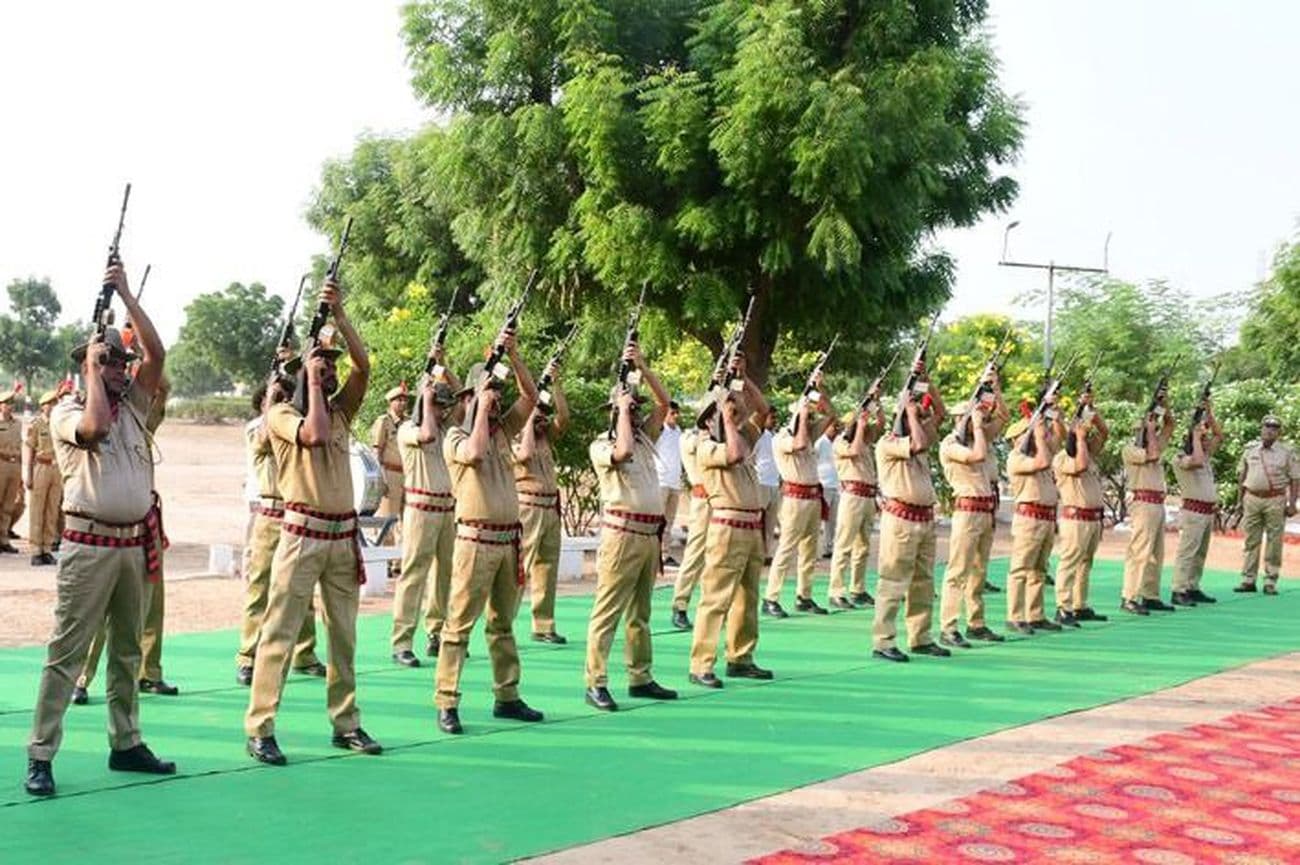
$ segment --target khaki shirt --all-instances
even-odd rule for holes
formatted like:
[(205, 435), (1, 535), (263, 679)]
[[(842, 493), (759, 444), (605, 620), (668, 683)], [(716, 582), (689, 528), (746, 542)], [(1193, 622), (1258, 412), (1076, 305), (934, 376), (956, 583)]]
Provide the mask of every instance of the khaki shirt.
[(663, 515), (663, 505), (655, 459), (655, 447), (653, 441), (641, 431), (635, 433), (631, 459), (615, 464), (613, 460), (614, 440), (605, 434), (593, 441), (589, 448), (590, 458), (598, 476), (603, 507), (650, 515)]
[(309, 448), (299, 444), (298, 435), (305, 418), (289, 403), (280, 403), (270, 408), (268, 418), (279, 489), (286, 502), (295, 502), (329, 514), (349, 513), (355, 508), (350, 461), (350, 418), (342, 411), (332, 405), (329, 413), (330, 429), (329, 441), (321, 447)]
[(1095, 459), (1090, 459), (1086, 468), (1081, 467), (1079, 459), (1070, 456), (1063, 448), (1053, 458), (1052, 466), (1061, 502), (1065, 505), (1078, 508), (1096, 509), (1104, 506), (1104, 495), (1097, 463)]
[(1292, 448), (1281, 441), (1276, 441), (1272, 446), (1267, 448), (1259, 441), (1253, 441), (1245, 450), (1238, 467), (1239, 476), (1244, 472), (1246, 489), (1252, 493), (1263, 494), (1271, 490), (1288, 488), (1293, 481), (1300, 480), (1300, 465)]
[(783, 482), (807, 485), (815, 485), (819, 483), (816, 452), (811, 442), (804, 450), (796, 452), (794, 448), (794, 436), (788, 428), (784, 428), (774, 436), (773, 449), (779, 474)]
[(106, 438), (90, 446), (78, 444), (76, 429), (85, 412), (85, 405), (77, 400), (65, 399), (53, 410), (51, 420), (56, 458), (64, 483), (63, 510), (67, 512), (110, 523), (138, 523), (145, 518), (152, 505), (154, 470), (149, 436), (145, 424), (150, 401), (139, 389), (129, 386)]
[(702, 475), (697, 462), (697, 453), (701, 438), (701, 432), (697, 429), (689, 429), (684, 432), (680, 440), (680, 448), (682, 465), (689, 484), (693, 487), (703, 484)]
[(940, 461), (943, 472), (953, 490), (954, 495), (960, 497), (978, 497), (987, 498), (994, 494), (987, 469), (988, 457), (977, 462), (966, 462), (973, 448), (958, 443), (955, 432), (945, 437), (940, 447)]
[(258, 482), (259, 496), (266, 498), (280, 498), (277, 473), (268, 421), (255, 425), (250, 424), (245, 430), (246, 448)]
[(1124, 445), (1122, 453), (1128, 490), (1143, 490), (1166, 493), (1166, 484), (1162, 460), (1158, 458), (1154, 460), (1148, 461), (1145, 448), (1139, 446), (1132, 441)]
[(513, 463), (515, 462), (510, 440), (521, 428), (526, 419), (513, 409), (502, 418), (501, 425), (492, 431), (488, 452), (477, 464), (460, 459), (457, 455), (459, 445), (470, 438), (470, 433), (461, 425), (452, 426), (444, 438), (443, 454), (451, 476), (452, 490), (456, 503), (455, 517), (458, 521), (471, 520), (500, 524), (514, 524), (520, 519)]
[(4, 458), (8, 463), (17, 460), (21, 460), (23, 437), (21, 420), (16, 415), (7, 421), (0, 420), (0, 458)]
[(1029, 467), (1038, 457), (1024, 455), (1017, 446), (1011, 452), (1008, 458), (1008, 471), (1012, 493), (1017, 503), (1035, 503), (1047, 506), (1055, 506), (1059, 500), (1059, 493), (1054, 480), (1051, 461), (1044, 469), (1030, 472)]
[[(727, 448), (725, 442), (717, 442), (702, 433), (697, 436), (696, 461), (701, 480), (707, 491), (709, 504), (713, 510), (735, 509), (753, 511), (762, 510), (766, 505), (766, 491), (759, 483), (756, 465), (752, 456), (733, 466), (727, 466)], [(752, 448), (758, 440), (761, 431), (752, 422), (746, 421), (740, 428), (740, 433)]]
[(406, 420), (398, 429), (397, 440), (403, 466), (405, 486), (436, 493), (450, 494), (452, 488), (451, 479), (443, 451), (446, 429), (440, 426), (440, 434), (424, 445), (419, 441), (420, 429), (412, 420)]
[(1173, 469), (1182, 498), (1217, 504), (1218, 495), (1210, 459), (1207, 455), (1204, 464), (1196, 468), (1189, 468), (1184, 465), (1191, 459), (1188, 455), (1180, 454), (1174, 461)]
[[(544, 495), (552, 495), (558, 493), (558, 480), (553, 450), (550, 441), (549, 434), (535, 437), (534, 450), (532, 457), (526, 461), (515, 458), (513, 470), (518, 491)], [(514, 440), (515, 447), (518, 447), (522, 439), (522, 432)]]
[(391, 467), (403, 465), (403, 460), (399, 451), (398, 432), (398, 421), (390, 412), (386, 412), (376, 419), (371, 428), (371, 443), (379, 453), (379, 457), (384, 469), (388, 471), (400, 470)]
[(910, 437), (897, 437), (890, 433), (881, 438), (876, 444), (875, 455), (880, 488), (885, 497), (916, 506), (933, 506), (937, 501), (930, 472), (930, 464), (928, 451), (911, 454)]
[(849, 455), (852, 444), (845, 435), (837, 437), (832, 447), (835, 468), (840, 480), (876, 484), (877, 478), (873, 457), (874, 434), (868, 433), (863, 452), (856, 457)]
[(36, 456), (50, 459), (54, 458), (54, 448), (50, 421), (42, 414), (38, 414), (29, 425), (26, 432), (25, 441)]

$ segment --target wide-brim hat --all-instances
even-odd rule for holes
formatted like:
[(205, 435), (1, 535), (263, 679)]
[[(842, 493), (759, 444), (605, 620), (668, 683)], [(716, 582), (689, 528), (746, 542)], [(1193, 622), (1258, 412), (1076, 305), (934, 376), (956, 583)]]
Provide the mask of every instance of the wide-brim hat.
[(17, 391), (13, 388), (0, 392), (0, 404), (12, 402), (17, 395)]
[[(105, 329), (103, 339), (108, 346), (111, 354), (127, 362), (137, 360), (137, 355), (124, 342), (120, 331), (115, 328), (110, 327)], [(93, 340), (93, 338), (75, 347), (71, 353), (72, 360), (79, 364), (84, 362), (89, 348)]]
[(474, 392), (488, 373), (484, 363), (475, 363), (469, 369), (465, 377), (462, 381), (462, 387), (453, 395), (457, 399)]
[(1276, 426), (1280, 428), (1283, 425), (1278, 415), (1270, 414), (1264, 417), (1261, 422), (1261, 426)]
[(55, 390), (51, 390), (43, 393), (39, 399), (38, 405), (43, 406), (50, 403), (56, 402), (60, 397), (59, 393)]
[(1005, 437), (1013, 441), (1021, 437), (1029, 428), (1029, 419), (1022, 418), (1009, 425), (1005, 432)]
[(447, 383), (442, 381), (434, 383), (433, 392), (435, 405), (443, 407), (448, 407), (454, 405), (457, 400), (456, 394)]

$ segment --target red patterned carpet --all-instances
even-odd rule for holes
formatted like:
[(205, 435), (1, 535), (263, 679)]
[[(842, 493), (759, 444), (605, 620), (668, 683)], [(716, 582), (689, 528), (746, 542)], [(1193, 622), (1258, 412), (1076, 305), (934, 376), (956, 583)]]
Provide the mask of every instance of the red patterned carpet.
[(1233, 716), (1076, 759), (1046, 771), (945, 804), (823, 839), (817, 852), (781, 852), (752, 861), (766, 865), (791, 865), (809, 863), (1058, 863), (1185, 865), (1228, 862), (1232, 865), (1289, 865), (1300, 862), (1300, 702), (1299, 698), (1275, 707)]

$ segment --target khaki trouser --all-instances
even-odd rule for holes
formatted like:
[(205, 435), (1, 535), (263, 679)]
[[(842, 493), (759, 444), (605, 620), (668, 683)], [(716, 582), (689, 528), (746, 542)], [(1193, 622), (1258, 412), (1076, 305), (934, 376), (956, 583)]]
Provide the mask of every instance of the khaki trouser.
[(706, 547), (711, 509), (709, 499), (692, 496), (690, 501), (687, 539), (682, 561), (674, 586), (672, 606), (673, 611), (684, 611), (688, 609), (691, 597), (705, 567), (706, 555)]
[(375, 512), (375, 517), (396, 517), (397, 521), (392, 528), (391, 543), (400, 545), (402, 538), (402, 522), (405, 496), (404, 487), (404, 474), (400, 471), (393, 471), (384, 466), (382, 470), (386, 490)]
[(335, 733), (348, 733), (360, 727), (360, 714), (356, 704), (355, 669), (356, 623), (359, 600), (357, 551), (353, 540), (318, 540), (283, 531), (274, 555), (266, 611), (263, 619), (245, 725), (246, 735), (261, 737), (274, 736), (276, 716), (294, 648), (310, 606), (313, 591), (319, 583), (323, 616), (328, 635), (329, 662), (326, 683), (328, 713)]
[(31, 506), (29, 516), (29, 539), (36, 554), (48, 553), (58, 539), (63, 488), (59, 471), (55, 465), (37, 462), (33, 470), (33, 484), (31, 492)]
[(727, 662), (731, 664), (752, 664), (758, 640), (759, 585), (764, 558), (763, 533), (756, 529), (745, 529), (714, 523), (708, 526), (705, 566), (701, 578), (701, 598), (696, 612), (689, 670), (697, 676), (712, 672), (715, 665), (720, 632), (725, 618), (727, 626)]
[(1180, 512), (1180, 533), (1171, 588), (1173, 592), (1185, 592), (1199, 589), (1213, 530), (1214, 515), (1193, 512), (1183, 508)]
[(683, 493), (680, 488), (676, 489), (661, 486), (660, 490), (665, 520), (665, 526), (664, 541), (666, 546), (671, 546), (673, 534)]
[(897, 628), (896, 620), (900, 607), (904, 607), (910, 646), (914, 648), (933, 643), (931, 636), (936, 539), (934, 522), (911, 522), (886, 511), (881, 515), (880, 530), (879, 574), (873, 629), (873, 646), (877, 651), (896, 647)]
[[(556, 632), (555, 606), (562, 536), (560, 516), (553, 507), (533, 507), (520, 502), (520, 519), (522, 526), (522, 548), (524, 572), (529, 585), (531, 599), (532, 631), (543, 635)], [(519, 592), (519, 605), (522, 605), (523, 593)]]
[(140, 665), (139, 641), (146, 557), (142, 548), (107, 548), (65, 542), (58, 569), (54, 632), (48, 645), (47, 658), (41, 677), (28, 751), (32, 759), (53, 760), (62, 739), (62, 723), (75, 683), (74, 677), (80, 672), (97, 629), (107, 618), (109, 657), (106, 673), (109, 745), (114, 750), (126, 750), (140, 743), (136, 678)]
[(602, 531), (597, 561), (598, 575), (587, 639), (586, 678), (588, 687), (606, 687), (608, 683), (607, 661), (620, 618), (625, 621), (624, 651), (630, 687), (652, 682), (651, 666), (653, 657), (650, 626), (651, 598), (659, 567), (660, 545), (657, 535), (641, 533), (635, 530), (622, 531), (606, 526)]
[(426, 630), (430, 637), (440, 635), (444, 624), (451, 585), (452, 560), (456, 526), (453, 512), (431, 512), (408, 506), (404, 513), (401, 572), (394, 589), (391, 643), (393, 653), (412, 650), (417, 619), (423, 606)]
[(461, 695), (459, 683), (471, 630), (486, 608), (485, 635), (493, 669), (494, 691), (497, 702), (509, 702), (519, 699), (520, 662), (512, 625), (513, 616), (518, 607), (517, 560), (515, 548), (509, 544), (490, 544), (457, 537), (454, 546), (450, 598), (437, 666), (435, 704), (441, 709), (458, 707)]
[(764, 556), (765, 562), (773, 556), (776, 549), (776, 533), (779, 521), (780, 506), (783, 499), (779, 485), (777, 486), (763, 486), (762, 488), (766, 494), (764, 518)]
[[(161, 665), (163, 626), (165, 611), (165, 594), (164, 583), (161, 577), (157, 583), (145, 581), (142, 594), (143, 605), (139, 643), (141, 654), (141, 663), (138, 678), (158, 681), (163, 678)], [(91, 644), (82, 670), (77, 682), (77, 687), (88, 688), (94, 678), (111, 623), (103, 622)]]
[(0, 545), (10, 543), (8, 534), (23, 513), (23, 489), (21, 463), (0, 461)]
[(1160, 595), (1160, 581), (1164, 555), (1165, 507), (1161, 504), (1133, 501), (1129, 509), (1129, 519), (1132, 531), (1125, 558), (1123, 596), (1124, 600), (1158, 599)]
[(948, 557), (943, 584), (940, 618), (940, 630), (944, 633), (958, 632), (960, 612), (964, 601), (968, 629), (986, 627), (983, 595), (994, 532), (994, 521), (992, 513), (955, 510), (952, 517)]
[(1253, 584), (1258, 576), (1261, 539), (1265, 540), (1264, 549), (1265, 581), (1275, 584), (1280, 574), (1283, 554), (1283, 539), (1285, 524), (1285, 496), (1262, 497), (1247, 493), (1244, 498), (1242, 527), (1245, 537), (1242, 573), (1244, 582)]
[(1007, 599), (1007, 621), (1031, 623), (1044, 621), (1044, 591), (1057, 524), (1051, 520), (1042, 520), (1016, 513), (1013, 518), (1011, 531), (1012, 545), (1006, 591)]
[(797, 568), (797, 597), (810, 598), (812, 594), (812, 584), (814, 569), (817, 558), (821, 524), (821, 502), (817, 499), (804, 499), (787, 496), (782, 499), (779, 518), (781, 531), (779, 542), (769, 573), (765, 596), (768, 601), (779, 601), (786, 575)]
[(1102, 538), (1103, 526), (1101, 521), (1062, 519), (1059, 524), (1059, 560), (1055, 583), (1056, 600), (1058, 608), (1075, 612), (1087, 608), (1090, 578), (1094, 558)]
[[(240, 643), (236, 658), (236, 667), (254, 667), (263, 622), (267, 606), (274, 555), (281, 536), (281, 524), (279, 520), (258, 513), (253, 515), (243, 554), (243, 571), (246, 580), (245, 603), (241, 627)], [(296, 669), (317, 665), (319, 661), (315, 653), (316, 625), (314, 606), (309, 597), (307, 610), (298, 633), (291, 665)]]
[(871, 533), (876, 515), (876, 504), (874, 499), (843, 492), (839, 496), (835, 523), (836, 531), (833, 549), (828, 596), (833, 598), (845, 595), (845, 570), (850, 572), (849, 591), (856, 594), (866, 592), (866, 576), (871, 540)]
[(823, 496), (827, 506), (827, 517), (822, 523), (821, 529), (822, 535), (820, 552), (824, 556), (833, 554), (837, 536), (838, 506), (841, 496), (839, 487), (824, 487)]

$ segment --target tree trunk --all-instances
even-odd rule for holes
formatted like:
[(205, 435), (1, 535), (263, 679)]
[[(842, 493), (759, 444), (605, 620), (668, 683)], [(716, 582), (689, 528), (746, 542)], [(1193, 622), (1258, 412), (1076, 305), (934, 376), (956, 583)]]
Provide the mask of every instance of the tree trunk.
[(770, 373), (771, 360), (779, 333), (779, 323), (771, 315), (774, 292), (774, 282), (771, 274), (759, 273), (754, 280), (755, 300), (751, 322), (742, 344), (747, 360), (749, 375), (760, 389), (766, 389)]

